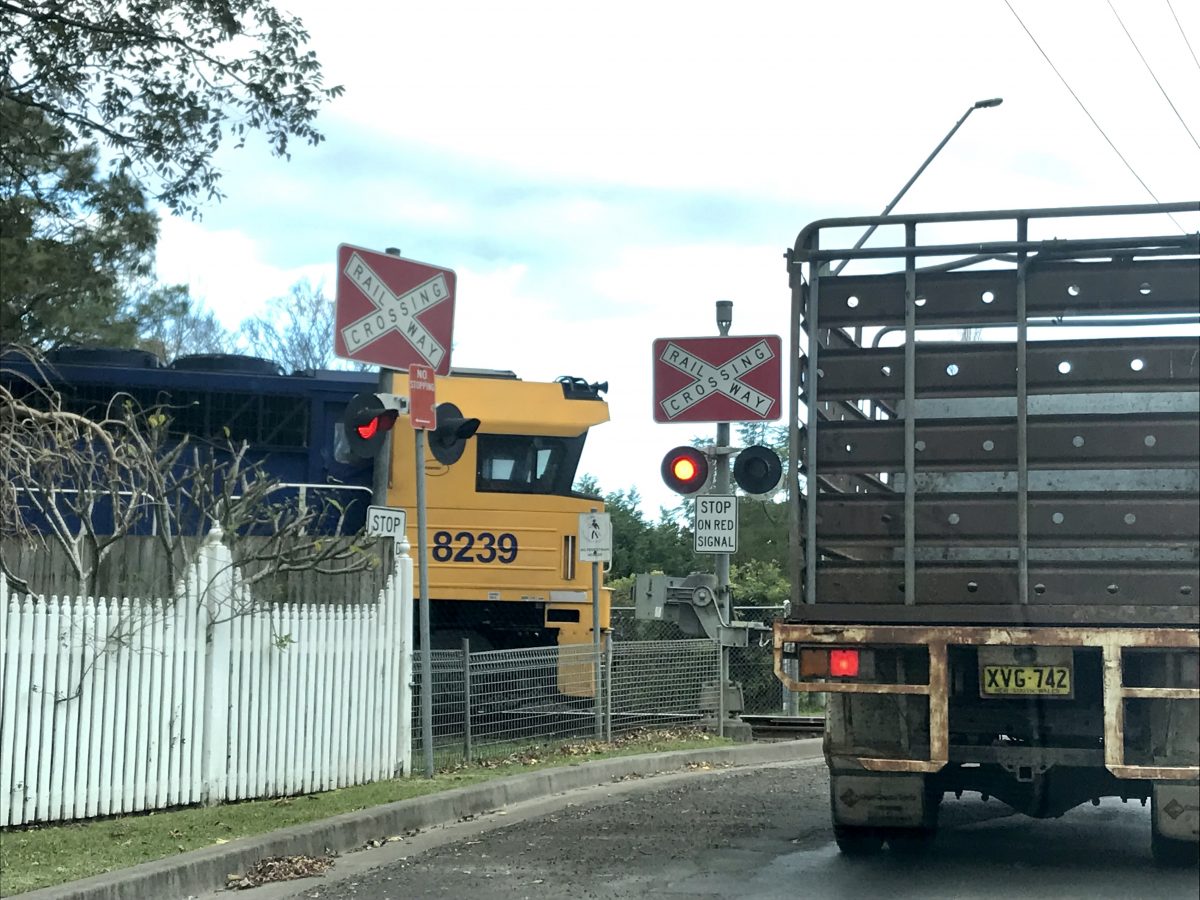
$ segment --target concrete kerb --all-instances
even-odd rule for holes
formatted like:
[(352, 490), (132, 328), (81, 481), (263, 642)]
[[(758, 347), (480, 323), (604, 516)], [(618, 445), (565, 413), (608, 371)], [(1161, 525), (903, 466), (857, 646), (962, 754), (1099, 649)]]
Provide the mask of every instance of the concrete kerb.
[(599, 785), (630, 776), (643, 776), (680, 770), (694, 765), (745, 766), (814, 758), (822, 754), (820, 737), (794, 741), (689, 750), (615, 758), (546, 769), (387, 804), (197, 850), (84, 879), (19, 895), (25, 900), (140, 900), (147, 898), (184, 898), (224, 887), (230, 874), (243, 872), (259, 860), (273, 856), (312, 855), (353, 851), (370, 842), (411, 831), (447, 824), (514, 804), (571, 790)]

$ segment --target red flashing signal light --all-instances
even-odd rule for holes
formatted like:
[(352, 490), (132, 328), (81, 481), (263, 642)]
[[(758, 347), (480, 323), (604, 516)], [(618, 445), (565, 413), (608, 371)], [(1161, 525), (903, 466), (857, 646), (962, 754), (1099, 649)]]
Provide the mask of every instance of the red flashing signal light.
[(859, 673), (860, 655), (858, 649), (835, 649), (830, 651), (829, 664), (829, 672), (832, 677), (857, 677)]
[(363, 460), (375, 457), (381, 451), (388, 432), (392, 429), (399, 414), (397, 409), (391, 408), (385, 397), (371, 393), (360, 393), (350, 400), (343, 415), (343, 426), (348, 448), (353, 456)]
[(672, 473), (674, 477), (684, 482), (691, 482), (695, 477), (697, 472), (697, 468), (693, 460), (687, 457), (679, 457), (674, 460), (672, 464)]
[(704, 487), (709, 478), (709, 465), (707, 457), (702, 451), (690, 446), (681, 446), (673, 449), (664, 456), (661, 467), (661, 473), (664, 481), (668, 487), (680, 494), (689, 495), (696, 493)]
[(373, 417), (361, 424), (357, 425), (355, 430), (363, 440), (368, 440), (375, 436), (377, 432), (386, 432), (392, 428), (398, 415), (397, 411), (389, 410)]

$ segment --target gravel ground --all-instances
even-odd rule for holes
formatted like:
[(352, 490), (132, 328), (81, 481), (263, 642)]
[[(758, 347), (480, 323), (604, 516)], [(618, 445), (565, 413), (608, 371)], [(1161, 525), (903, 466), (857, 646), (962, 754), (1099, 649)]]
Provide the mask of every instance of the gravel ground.
[(416, 897), (601, 900), (624, 898), (854, 898), (898, 897), (1127, 898), (1197, 898), (1196, 870), (1156, 871), (1148, 855), (1148, 809), (1107, 801), (1098, 809), (1084, 806), (1058, 821), (1037, 822), (1015, 815), (996, 802), (946, 800), (940, 837), (931, 854), (916, 859), (886, 852), (868, 860), (849, 860), (837, 854), (828, 825), (828, 781), (823, 763), (699, 772), (634, 780), (564, 795), (418, 835), (387, 851), (367, 851), (343, 857), (328, 880), (272, 885), (267, 895), (248, 891), (244, 900), (290, 897), (311, 900), (398, 900)]

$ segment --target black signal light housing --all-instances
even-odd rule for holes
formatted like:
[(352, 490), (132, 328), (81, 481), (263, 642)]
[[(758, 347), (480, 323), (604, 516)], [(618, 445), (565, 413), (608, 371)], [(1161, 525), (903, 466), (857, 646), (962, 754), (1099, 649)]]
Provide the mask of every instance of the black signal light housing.
[(373, 458), (379, 454), (384, 444), (388, 432), (392, 429), (399, 414), (399, 410), (389, 407), (382, 398), (373, 393), (361, 393), (354, 396), (347, 405), (343, 418), (343, 424), (347, 445), (353, 455), (361, 459)]
[(741, 450), (735, 458), (733, 470), (734, 481), (745, 493), (753, 495), (763, 495), (772, 493), (779, 485), (782, 475), (782, 463), (776, 451), (761, 445), (755, 445)]

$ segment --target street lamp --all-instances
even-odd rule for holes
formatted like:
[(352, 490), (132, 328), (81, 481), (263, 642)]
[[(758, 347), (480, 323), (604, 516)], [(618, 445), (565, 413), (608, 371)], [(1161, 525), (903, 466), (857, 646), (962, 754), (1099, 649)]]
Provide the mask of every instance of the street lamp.
[[(887, 206), (883, 210), (881, 215), (885, 216), (890, 212), (948, 142), (971, 114), (975, 109), (990, 108), (998, 106), (1004, 101), (1001, 97), (976, 101), (959, 119)], [(852, 250), (861, 248), (877, 228), (878, 224), (872, 224), (857, 241)], [(833, 275), (839, 274), (849, 261), (848, 257), (842, 260), (833, 271)]]

